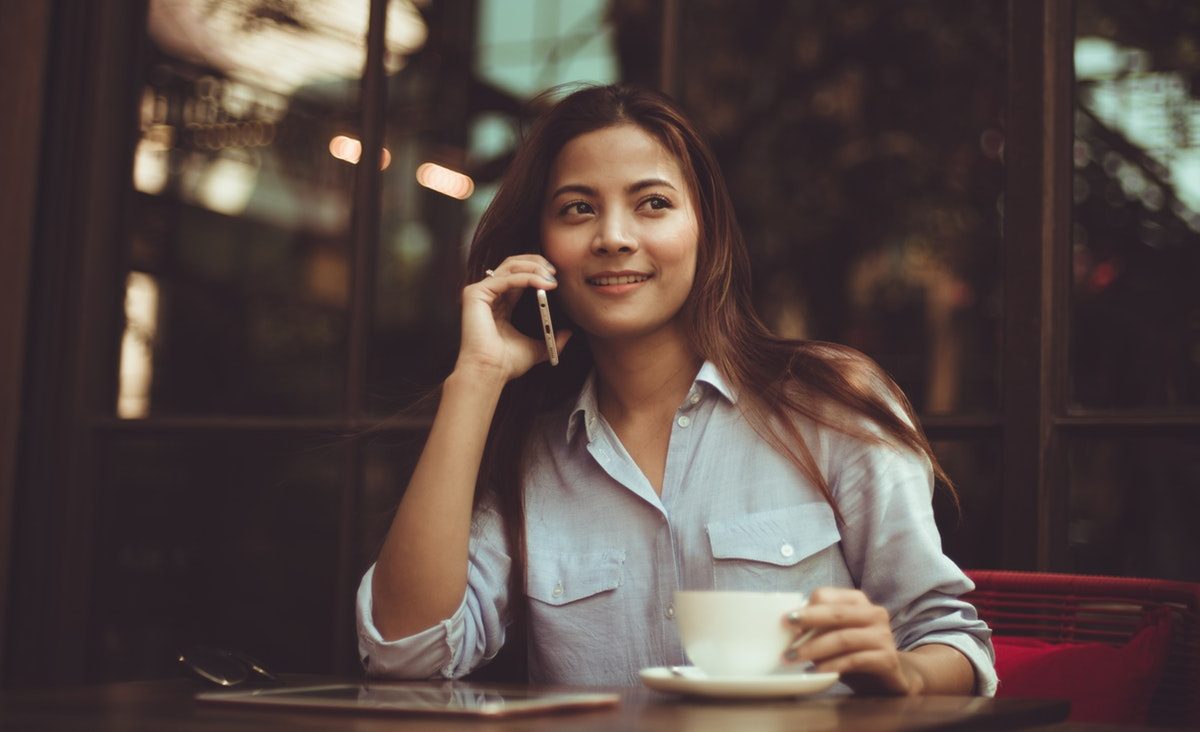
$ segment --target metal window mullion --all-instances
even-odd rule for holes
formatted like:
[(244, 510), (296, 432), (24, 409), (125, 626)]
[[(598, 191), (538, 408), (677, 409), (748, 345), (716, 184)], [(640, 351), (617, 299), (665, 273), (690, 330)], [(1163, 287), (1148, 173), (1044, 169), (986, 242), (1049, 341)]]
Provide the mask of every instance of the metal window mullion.
[(357, 419), (329, 418), (299, 418), (264, 416), (181, 415), (140, 419), (124, 419), (113, 417), (94, 418), (90, 423), (91, 429), (96, 432), (129, 435), (158, 434), (162, 433), (179, 434), (213, 432), (227, 432), (322, 433), (346, 436), (369, 430), (374, 434), (388, 434), (398, 432), (428, 430), (432, 422), (431, 415), (399, 415), (384, 420), (362, 417)]
[[(383, 66), (387, 0), (370, 0), (366, 59), (360, 96), (362, 152), (355, 174), (352, 227), (350, 240), (349, 335), (347, 342), (344, 413), (347, 421), (356, 422), (363, 418), (374, 300), (376, 245), (379, 238), (382, 194), (381, 161), (387, 102), (386, 80)], [(353, 435), (344, 446), (345, 458), (340, 505), (337, 574), (333, 603), (332, 656), (334, 673), (345, 674), (351, 671), (346, 650), (352, 646), (353, 607), (343, 600), (351, 595), (355, 581), (354, 554), (357, 499), (363, 476), (365, 455), (361, 439)]]
[(1045, 202), (1043, 249), (1049, 269), (1047, 273), (1048, 289), (1044, 301), (1048, 309), (1049, 327), (1042, 332), (1043, 349), (1048, 363), (1049, 394), (1045, 394), (1044, 417), (1049, 435), (1043, 472), (1039, 567), (1055, 571), (1070, 571), (1069, 537), (1070, 501), (1067, 443), (1058, 423), (1069, 407), (1069, 364), (1073, 195), (1074, 95), (1074, 30), (1075, 0), (1048, 0), (1045, 10), (1046, 26), (1043, 40), (1046, 51), (1045, 92), (1047, 108), (1045, 112), (1046, 157), (1044, 165), (1048, 195)]
[(1057, 420), (1056, 429), (1062, 436), (1074, 439), (1085, 437), (1108, 437), (1117, 436), (1135, 439), (1168, 437), (1169, 438), (1200, 438), (1200, 415), (1183, 415), (1170, 418), (1162, 418), (1130, 415), (1125, 417), (1068, 418)]
[(382, 177), (379, 162), (382, 155), (386, 93), (383, 64), (385, 19), (387, 0), (368, 0), (370, 4), (370, 23), (367, 36), (367, 54), (360, 97), (362, 152), (360, 163), (356, 166), (352, 226), (349, 247), (350, 271), (348, 313), (347, 366), (344, 399), (344, 413), (349, 420), (362, 416), (374, 295), (374, 265), (380, 228)]
[(679, 81), (678, 65), (680, 56), (679, 47), (682, 14), (679, 0), (664, 0), (661, 7), (661, 26), (659, 68), (659, 90), (674, 97), (679, 95)]
[(1004, 431), (1003, 532), (1002, 563), (1009, 568), (1042, 569), (1059, 566), (1065, 559), (1067, 489), (1063, 448), (1055, 431), (1055, 420), (1064, 402), (1064, 353), (1067, 294), (1064, 288), (1064, 263), (1069, 255), (1071, 78), (1072, 2), (1053, 0), (1010, 0), (1008, 24), (1008, 72), (1003, 271), (1005, 301), (1002, 394)]

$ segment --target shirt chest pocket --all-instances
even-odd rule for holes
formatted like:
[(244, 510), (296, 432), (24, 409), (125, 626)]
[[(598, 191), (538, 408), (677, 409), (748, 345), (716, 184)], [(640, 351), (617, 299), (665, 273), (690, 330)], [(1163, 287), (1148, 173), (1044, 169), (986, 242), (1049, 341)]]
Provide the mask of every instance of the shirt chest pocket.
[(810, 503), (742, 516), (733, 521), (708, 523), (706, 527), (712, 551), (714, 590), (797, 591), (810, 592), (818, 587), (833, 584), (835, 563), (843, 561), (837, 546), (840, 536), (832, 509), (826, 502)]
[(526, 594), (529, 598), (529, 611), (536, 645), (548, 652), (534, 652), (541, 673), (554, 677), (570, 678), (600, 664), (625, 662), (621, 640), (628, 636), (627, 620), (628, 612), (621, 606), (625, 599), (619, 590), (624, 580), (623, 572), (626, 553), (622, 550), (582, 553), (555, 551), (536, 551), (531, 549), (528, 555)]
[(625, 552), (618, 550), (583, 553), (540, 551), (530, 551), (528, 559), (527, 594), (533, 599), (551, 606), (563, 606), (614, 590), (622, 584)]

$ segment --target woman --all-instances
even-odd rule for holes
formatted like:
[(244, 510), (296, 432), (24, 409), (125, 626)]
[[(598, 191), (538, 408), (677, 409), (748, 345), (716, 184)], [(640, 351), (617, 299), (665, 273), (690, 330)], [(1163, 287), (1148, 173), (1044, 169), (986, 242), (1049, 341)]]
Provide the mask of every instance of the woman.
[[(360, 650), (369, 672), (405, 677), (459, 677), (496, 655), (512, 622), (526, 623), (531, 680), (579, 684), (634, 684), (642, 667), (686, 663), (672, 622), (675, 589), (801, 590), (811, 594), (809, 605), (780, 620), (816, 636), (788, 652), (787, 661), (837, 672), (856, 690), (898, 694), (995, 692), (989, 632), (959, 595), (972, 584), (942, 553), (929, 502), (934, 475), (949, 486), (899, 389), (863, 355), (839, 346), (772, 337), (751, 309), (748, 257), (717, 164), (703, 140), (670, 100), (655, 93), (613, 85), (579, 90), (555, 105), (530, 131), (475, 235), (468, 265), (473, 282), (463, 290), (462, 339), (456, 367), (445, 381), (433, 427), (378, 558), (361, 582), (358, 606)], [(555, 334), (563, 363), (551, 369), (544, 345), (511, 325), (519, 295), (529, 287), (556, 292), (556, 315), (573, 323)]]

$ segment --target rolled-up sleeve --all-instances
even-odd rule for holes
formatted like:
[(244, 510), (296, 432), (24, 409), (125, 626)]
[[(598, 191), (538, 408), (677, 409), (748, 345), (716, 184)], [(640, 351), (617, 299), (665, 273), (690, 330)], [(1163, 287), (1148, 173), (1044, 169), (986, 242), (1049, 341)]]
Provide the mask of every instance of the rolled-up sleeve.
[(356, 604), (359, 656), (369, 675), (409, 679), (442, 678), (460, 678), (493, 658), (503, 645), (508, 623), (508, 584), (511, 568), (511, 558), (507, 550), (500, 517), (491, 508), (479, 508), (473, 519), (470, 540), (467, 585), (463, 600), (456, 611), (448, 618), (431, 627), (406, 637), (392, 640), (384, 639), (374, 623), (372, 585), (375, 566), (368, 568), (359, 585)]
[(846, 523), (843, 529), (842, 544), (846, 561), (857, 585), (869, 598), (889, 611), (898, 649), (907, 650), (933, 643), (948, 645), (960, 651), (974, 665), (977, 694), (994, 696), (997, 684), (990, 628), (979, 618), (974, 607), (959, 596), (975, 588), (971, 580), (944, 554), (932, 509), (932, 470), (927, 460), (907, 450), (871, 445), (861, 450), (840, 472), (832, 489)]

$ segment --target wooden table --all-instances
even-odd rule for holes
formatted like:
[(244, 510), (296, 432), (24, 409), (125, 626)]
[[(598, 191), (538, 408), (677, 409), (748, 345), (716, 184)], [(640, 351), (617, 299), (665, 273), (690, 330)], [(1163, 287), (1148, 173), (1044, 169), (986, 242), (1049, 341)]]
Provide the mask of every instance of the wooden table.
[[(486, 731), (567, 729), (600, 732), (619, 730), (722, 732), (805, 730), (837, 730), (888, 731), (964, 729), (1016, 729), (1054, 723), (1066, 718), (1068, 703), (1056, 701), (952, 697), (890, 698), (849, 697), (761, 702), (722, 702), (682, 699), (642, 689), (621, 689), (622, 703), (613, 708), (548, 716), (519, 717), (502, 721), (348, 713), (244, 709), (198, 703), (192, 698), (196, 692), (209, 689), (188, 678), (34, 690), (0, 691), (0, 730), (42, 730), (60, 732), (76, 730), (180, 730), (220, 730), (224, 732), (275, 730), (353, 730), (357, 732), (423, 730), (465, 730)], [(305, 677), (301, 683), (330, 681)]]

